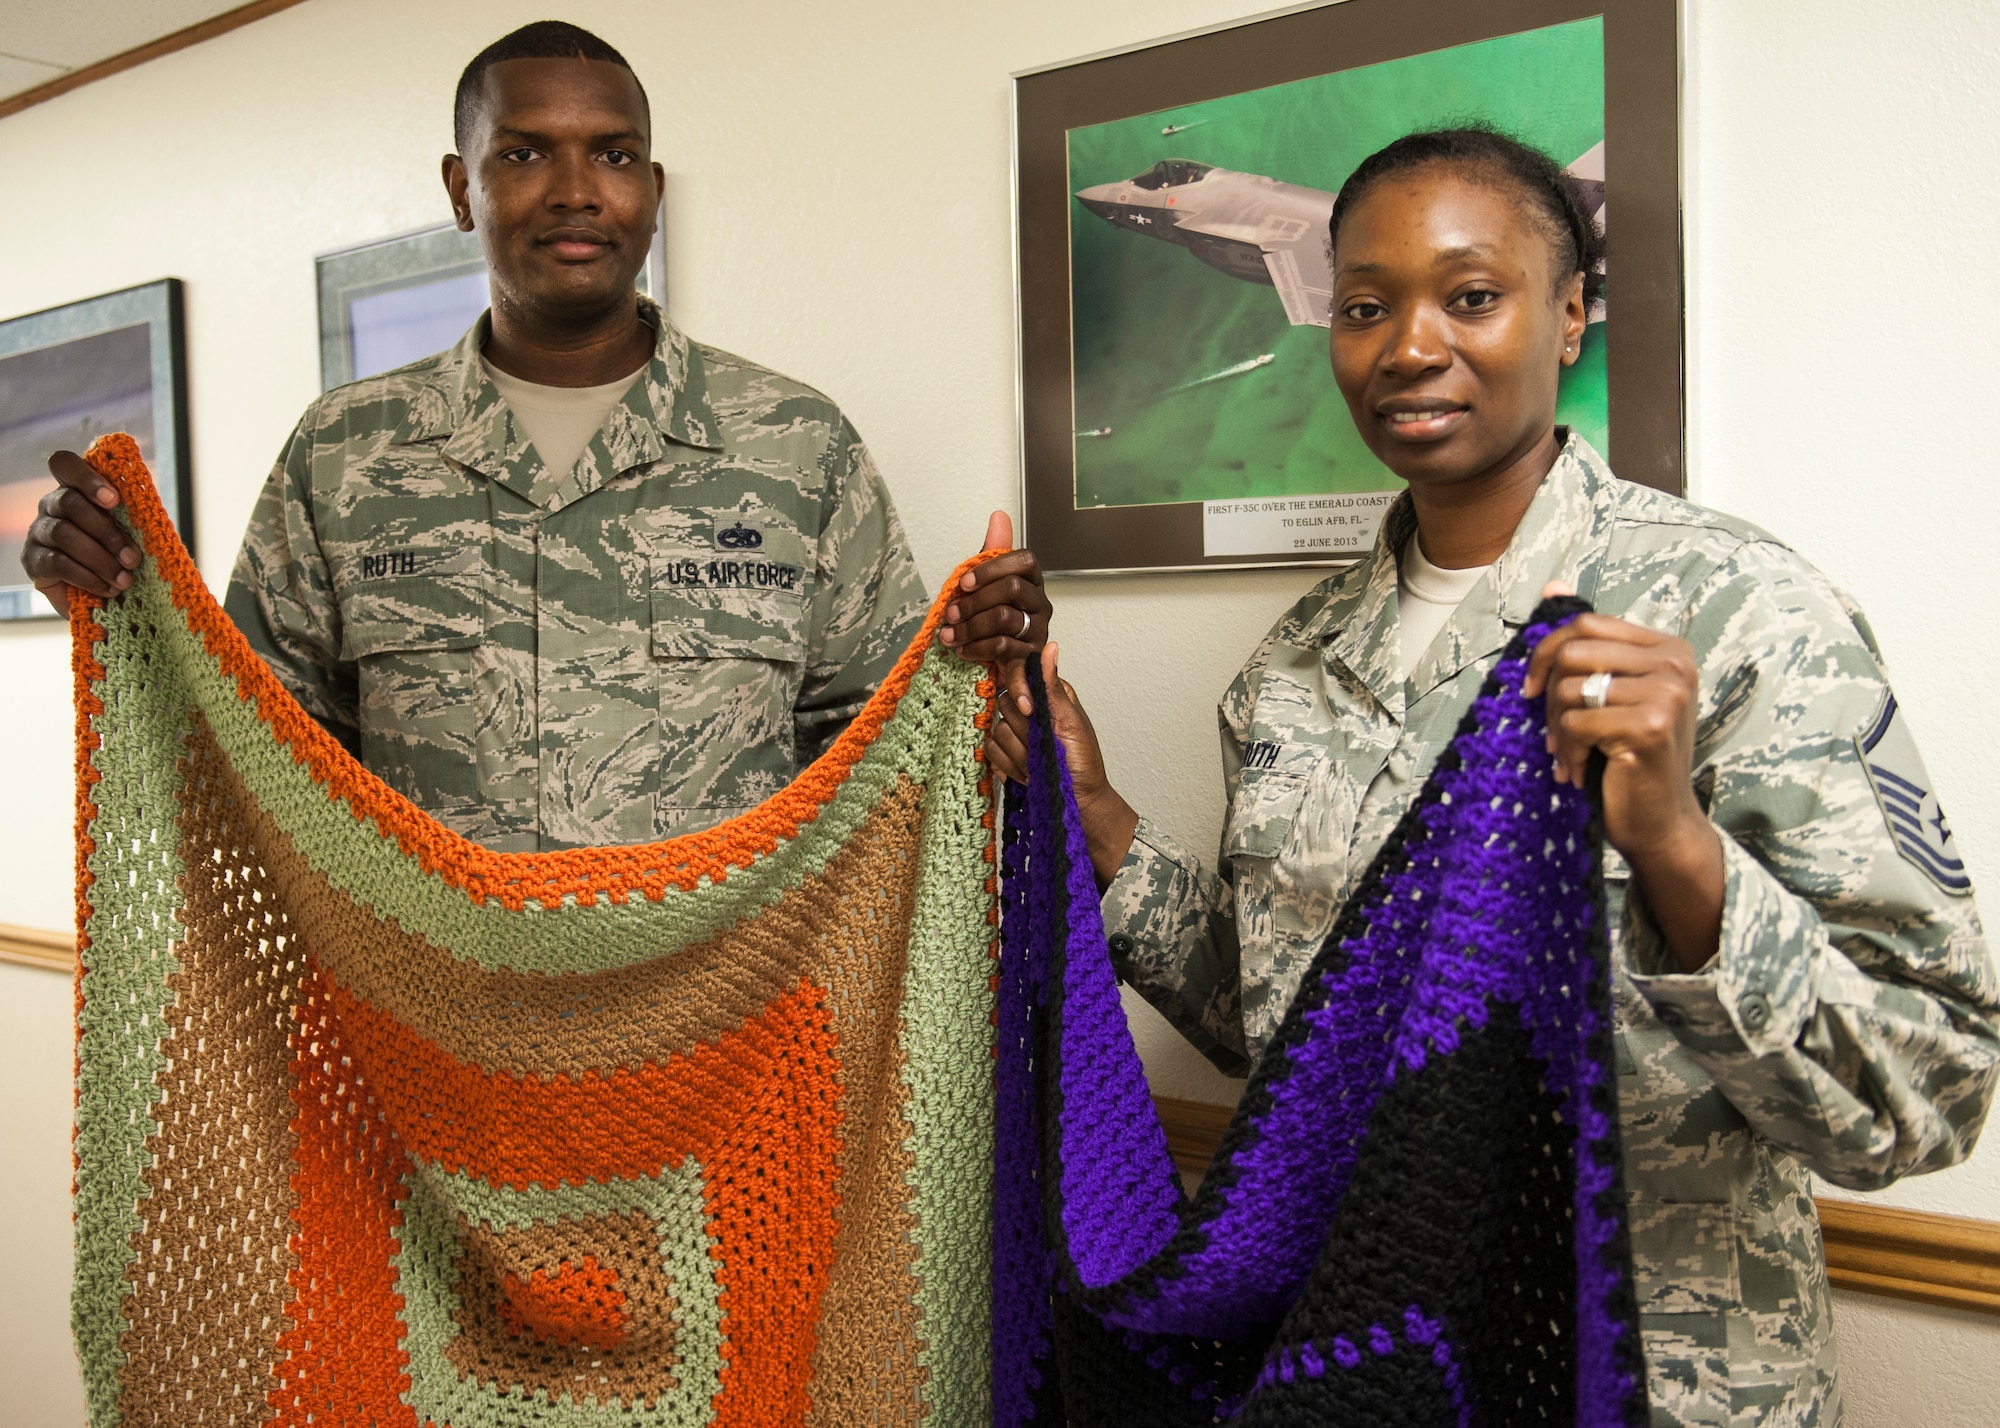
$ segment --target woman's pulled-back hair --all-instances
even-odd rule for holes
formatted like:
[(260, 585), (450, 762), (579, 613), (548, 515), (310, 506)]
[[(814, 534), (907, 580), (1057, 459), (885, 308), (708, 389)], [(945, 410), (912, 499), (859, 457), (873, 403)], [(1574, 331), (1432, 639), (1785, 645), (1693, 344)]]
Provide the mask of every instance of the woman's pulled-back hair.
[(1503, 184), (1518, 190), (1529, 200), (1555, 255), (1558, 286), (1573, 273), (1583, 273), (1583, 298), (1587, 308), (1603, 296), (1605, 243), (1579, 181), (1546, 153), (1492, 127), (1473, 124), (1408, 134), (1365, 158), (1337, 193), (1328, 230), (1336, 251), (1342, 220), (1383, 180), (1410, 171), (1437, 166), (1454, 170), (1475, 181)]

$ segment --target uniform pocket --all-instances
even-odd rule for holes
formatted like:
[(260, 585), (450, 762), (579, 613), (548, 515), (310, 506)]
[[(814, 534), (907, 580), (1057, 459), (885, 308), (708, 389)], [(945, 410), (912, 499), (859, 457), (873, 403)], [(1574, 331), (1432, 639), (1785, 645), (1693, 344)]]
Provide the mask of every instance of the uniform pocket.
[(1650, 1202), (1634, 1198), (1629, 1203), (1628, 1215), (1633, 1250), (1634, 1282), (1654, 1425), (1671, 1424), (1678, 1428), (1721, 1428), (1730, 1421), (1730, 1322), (1741, 1303), (1734, 1215), (1727, 1204)]
[(793, 709), (800, 693), (808, 650), (807, 625), (797, 568), (741, 555), (667, 553), (653, 556), (650, 645), (656, 682), (660, 754), (656, 820), (662, 834), (687, 831), (764, 801), (795, 777), (798, 764)]
[(658, 659), (751, 659), (794, 664), (804, 663), (806, 642), (803, 598), (798, 567), (742, 556), (668, 555), (653, 557), (650, 610), (652, 655)]
[(1321, 745), (1258, 740), (1248, 743), (1224, 834), (1224, 852), (1227, 857), (1276, 858), (1283, 850), (1305, 796), (1312, 771), (1326, 758), (1326, 751)]
[(479, 801), (476, 743), (480, 717), (473, 664), (485, 635), (486, 565), (483, 548), (401, 546), (379, 551), (359, 550), (340, 561), (335, 571), (342, 621), (341, 656), (356, 665), (363, 761), (370, 770), (432, 814), (458, 824)]
[(1239, 782), (1236, 798), (1231, 807), (1228, 827), (1225, 832), (1224, 851), (1228, 857), (1275, 858), (1281, 852), (1302, 804), (1307, 785), (1303, 777), (1246, 773)]
[(447, 550), (403, 549), (384, 555), (358, 555), (347, 560), (339, 586), (342, 627), (341, 659), (355, 661), (390, 652), (465, 650), (477, 646), (485, 635), (485, 561), (478, 547)]
[(1731, 1206), (1723, 1203), (1678, 1203), (1633, 1199), (1629, 1203), (1628, 1218), (1633, 1249), (1635, 1294), (1641, 1311), (1650, 1314), (1721, 1314), (1740, 1308), (1742, 1299), (1735, 1216)]
[[(1308, 772), (1324, 754), (1317, 746), (1255, 742), (1248, 745), (1224, 832), (1223, 852), (1233, 871), (1235, 919), (1244, 967), (1264, 970), (1309, 958), (1314, 942), (1311, 927), (1322, 915), (1324, 898), (1297, 899), (1296, 863), (1302, 817), (1308, 816), (1307, 803), (1313, 784)], [(1246, 1002), (1246, 1018), (1260, 1013)]]

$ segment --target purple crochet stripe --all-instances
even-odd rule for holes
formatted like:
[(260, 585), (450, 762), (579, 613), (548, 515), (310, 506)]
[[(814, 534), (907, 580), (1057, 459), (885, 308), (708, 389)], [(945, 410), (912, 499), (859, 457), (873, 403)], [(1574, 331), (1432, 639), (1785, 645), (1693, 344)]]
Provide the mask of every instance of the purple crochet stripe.
[[(1370, 1356), (1385, 1358), (1400, 1351), (1394, 1332), (1377, 1322), (1360, 1335), (1366, 1350), (1342, 1333), (1322, 1342), (1315, 1340), (1274, 1347), (1249, 1392), (1222, 1406), (1222, 1418), (1234, 1416), (1253, 1392), (1276, 1385), (1320, 1380), (1332, 1373), (1356, 1371)], [(1461, 1367), (1455, 1355), (1442, 1318), (1430, 1319), (1417, 1304), (1408, 1306), (1403, 1315), (1403, 1339), (1408, 1347), (1426, 1352), (1452, 1398), (1458, 1428), (1471, 1428), (1474, 1410)]]
[(1097, 890), (1067, 762), (1056, 744), (1059, 814), (1067, 857), (1067, 918), (1060, 1030), (1061, 1154), (1060, 1187), (1063, 1225), (1072, 1264), (1085, 1287), (1098, 1288), (1122, 1278), (1157, 1255), (1177, 1231), (1185, 1198), (1130, 1030), (1107, 953)]

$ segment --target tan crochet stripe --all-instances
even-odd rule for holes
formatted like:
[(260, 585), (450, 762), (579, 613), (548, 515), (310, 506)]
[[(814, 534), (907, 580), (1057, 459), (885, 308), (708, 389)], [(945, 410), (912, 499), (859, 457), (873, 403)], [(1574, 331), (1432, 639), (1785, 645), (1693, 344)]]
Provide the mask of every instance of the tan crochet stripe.
[[(446, 1345), (443, 1353), (463, 1377), (507, 1391), (516, 1387), (554, 1403), (568, 1393), (576, 1402), (592, 1397), (650, 1406), (677, 1387), (674, 1314), (677, 1308), (659, 1244), (660, 1227), (649, 1215), (638, 1211), (496, 1231), (459, 1217), (458, 1308), (452, 1316), (460, 1331)], [(619, 1343), (595, 1347), (514, 1332), (506, 1322), (507, 1276), (526, 1281), (538, 1270), (550, 1275), (587, 1257), (616, 1276), (626, 1327)]]
[[(259, 856), (312, 957), (338, 984), (456, 1057), (491, 1072), (540, 1077), (581, 1075), (665, 1060), (740, 1027), (805, 977), (828, 990), (844, 1068), (863, 1029), (893, 1027), (914, 890), (923, 788), (902, 778), (821, 874), (809, 877), (758, 916), (669, 957), (601, 972), (552, 975), (485, 968), (453, 956), (354, 901), (297, 853), (289, 835), (259, 809), (249, 815)], [(199, 722), (192, 737), (213, 757), (220, 757), (209, 729)], [(241, 807), (256, 808), (239, 783), (230, 792)], [(868, 1108), (849, 1104), (842, 1117), (850, 1124)], [(865, 944), (851, 940), (857, 927), (870, 934)]]
[[(296, 1258), (289, 1246), (294, 1208), (294, 1105), (270, 1069), (290, 1063), (289, 1034), (304, 965), (240, 814), (246, 803), (228, 796), (234, 778), (212, 746), (196, 745), (181, 762), (179, 833), (185, 853), (183, 936), (176, 950), (181, 967), (166, 983), (175, 996), (149, 1151), (138, 1238), (149, 1251), (124, 1300), (120, 1416), (127, 1423), (261, 1424), (271, 1412), (263, 1397), (245, 1395), (246, 1383), (271, 1387)], [(191, 1254), (204, 1265), (205, 1282), (195, 1281), (188, 1267)]]
[(868, 1155), (851, 1142), (842, 1148), (843, 1193), (830, 1277), (813, 1364), (813, 1398), (805, 1428), (844, 1428), (860, 1424), (903, 1425), (924, 1422), (928, 1406), (921, 1395), (929, 1374), (917, 1360), (921, 1347), (918, 1308), (916, 1218), (909, 1208), (909, 1181), (915, 1170), (903, 1057), (899, 1049), (881, 1066), (885, 1142)]

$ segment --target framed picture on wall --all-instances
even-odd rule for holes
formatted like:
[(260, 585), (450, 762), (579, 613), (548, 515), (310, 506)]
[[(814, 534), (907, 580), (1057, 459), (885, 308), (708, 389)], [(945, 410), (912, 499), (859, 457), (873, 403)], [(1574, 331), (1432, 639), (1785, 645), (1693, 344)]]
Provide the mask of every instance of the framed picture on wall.
[(1338, 0), (1014, 76), (1021, 431), (1026, 536), (1049, 570), (1098, 571), (1337, 563), (1364, 555), (1401, 483), (1365, 448), (1329, 372), (1332, 202), (1361, 159), (1406, 132), (1469, 122), (1490, 124), (1545, 149), (1577, 176), (1608, 234), (1607, 301), (1591, 313), (1581, 360), (1564, 374), (1557, 420), (1580, 430), (1626, 478), (1678, 492), (1683, 488), (1678, 24), (1675, 0)]
[[(443, 224), (320, 255), (316, 260), (323, 390), (396, 368), (451, 347), (489, 304), (486, 266), (477, 236)], [(634, 286), (657, 302), (664, 302), (665, 277), (662, 215), (646, 262)]]
[(191, 552), (193, 544), (182, 283), (166, 279), (0, 322), (0, 620), (56, 616), (55, 608), (32, 587), (22, 563), (24, 541), (40, 500), (53, 484), (45, 463), (59, 449), (83, 450), (96, 436), (116, 430), (132, 434), (153, 473), (159, 494)]

